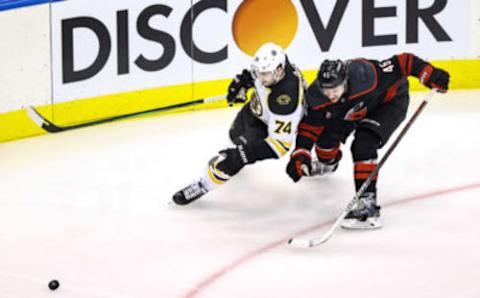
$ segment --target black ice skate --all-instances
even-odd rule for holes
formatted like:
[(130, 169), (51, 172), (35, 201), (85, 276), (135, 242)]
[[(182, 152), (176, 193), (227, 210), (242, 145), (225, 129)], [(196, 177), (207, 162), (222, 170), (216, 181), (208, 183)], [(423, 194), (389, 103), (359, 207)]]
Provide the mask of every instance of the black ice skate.
[(344, 220), (342, 222), (342, 228), (349, 229), (377, 229), (382, 227), (379, 217), (380, 217), (380, 208), (376, 202), (376, 195), (373, 193), (365, 193), (360, 199), (363, 203), (363, 205), (359, 206), (348, 213)]
[(198, 199), (206, 193), (208, 192), (208, 190), (204, 188), (202, 184), (199, 182), (194, 182), (181, 190), (177, 192), (173, 195), (173, 201), (178, 205), (186, 205)]

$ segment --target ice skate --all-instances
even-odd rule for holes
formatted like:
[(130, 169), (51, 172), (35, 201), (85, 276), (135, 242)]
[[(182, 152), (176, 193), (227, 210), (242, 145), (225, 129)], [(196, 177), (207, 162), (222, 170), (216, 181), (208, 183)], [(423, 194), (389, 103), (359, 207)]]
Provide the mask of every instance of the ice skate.
[(191, 184), (177, 192), (173, 195), (173, 202), (174, 202), (178, 205), (186, 205), (198, 199), (206, 193), (208, 192), (206, 188), (199, 182), (198, 181)]
[(380, 208), (376, 202), (376, 195), (373, 193), (365, 193), (360, 199), (363, 203), (363, 204), (349, 212), (345, 218), (342, 222), (341, 227), (347, 229), (378, 229), (382, 227), (380, 220)]

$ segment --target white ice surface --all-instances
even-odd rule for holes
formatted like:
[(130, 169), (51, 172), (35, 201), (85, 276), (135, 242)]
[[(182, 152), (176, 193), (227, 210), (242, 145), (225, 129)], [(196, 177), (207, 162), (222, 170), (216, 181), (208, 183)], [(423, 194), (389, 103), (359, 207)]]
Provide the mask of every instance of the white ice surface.
[[(378, 187), (384, 229), (365, 232), (339, 230), (325, 246), (309, 249), (296, 249), (286, 245), (286, 239), (319, 225), (303, 237), (320, 236), (353, 195), (352, 161), (348, 146), (344, 147), (345, 156), (338, 171), (332, 177), (305, 179), (296, 185), (285, 174), (286, 159), (258, 163), (245, 169), (227, 184), (187, 207), (176, 207), (168, 204), (173, 193), (201, 174), (207, 161), (226, 141), (228, 128), (238, 109), (211, 110), (140, 119), (0, 144), (0, 297), (220, 297), (435, 297), (480, 298), (480, 227), (476, 224), (480, 215), (480, 91), (456, 91), (435, 96), (381, 171)], [(410, 113), (414, 111), (425, 93), (413, 93)], [(50, 279), (60, 279), (61, 286), (55, 293), (47, 289)]]

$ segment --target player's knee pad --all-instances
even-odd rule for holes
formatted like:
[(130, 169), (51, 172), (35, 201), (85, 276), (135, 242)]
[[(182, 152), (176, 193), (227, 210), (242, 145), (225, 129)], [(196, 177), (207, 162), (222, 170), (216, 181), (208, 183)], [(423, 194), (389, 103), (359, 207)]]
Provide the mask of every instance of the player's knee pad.
[(366, 129), (361, 129), (356, 132), (354, 141), (352, 142), (351, 149), (352, 155), (354, 161), (361, 161), (373, 159), (376, 159), (378, 156), (377, 152), (381, 144), (381, 140), (378, 135), (374, 132), (370, 130)]

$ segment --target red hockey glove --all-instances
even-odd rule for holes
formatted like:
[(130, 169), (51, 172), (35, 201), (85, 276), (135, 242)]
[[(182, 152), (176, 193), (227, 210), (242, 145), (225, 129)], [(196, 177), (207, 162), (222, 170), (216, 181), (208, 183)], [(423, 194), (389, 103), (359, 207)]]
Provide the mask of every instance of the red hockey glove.
[(311, 157), (310, 152), (304, 149), (296, 149), (292, 154), (289, 162), (287, 166), (286, 171), (290, 178), (295, 182), (299, 181), (302, 176), (309, 176), (311, 171)]

